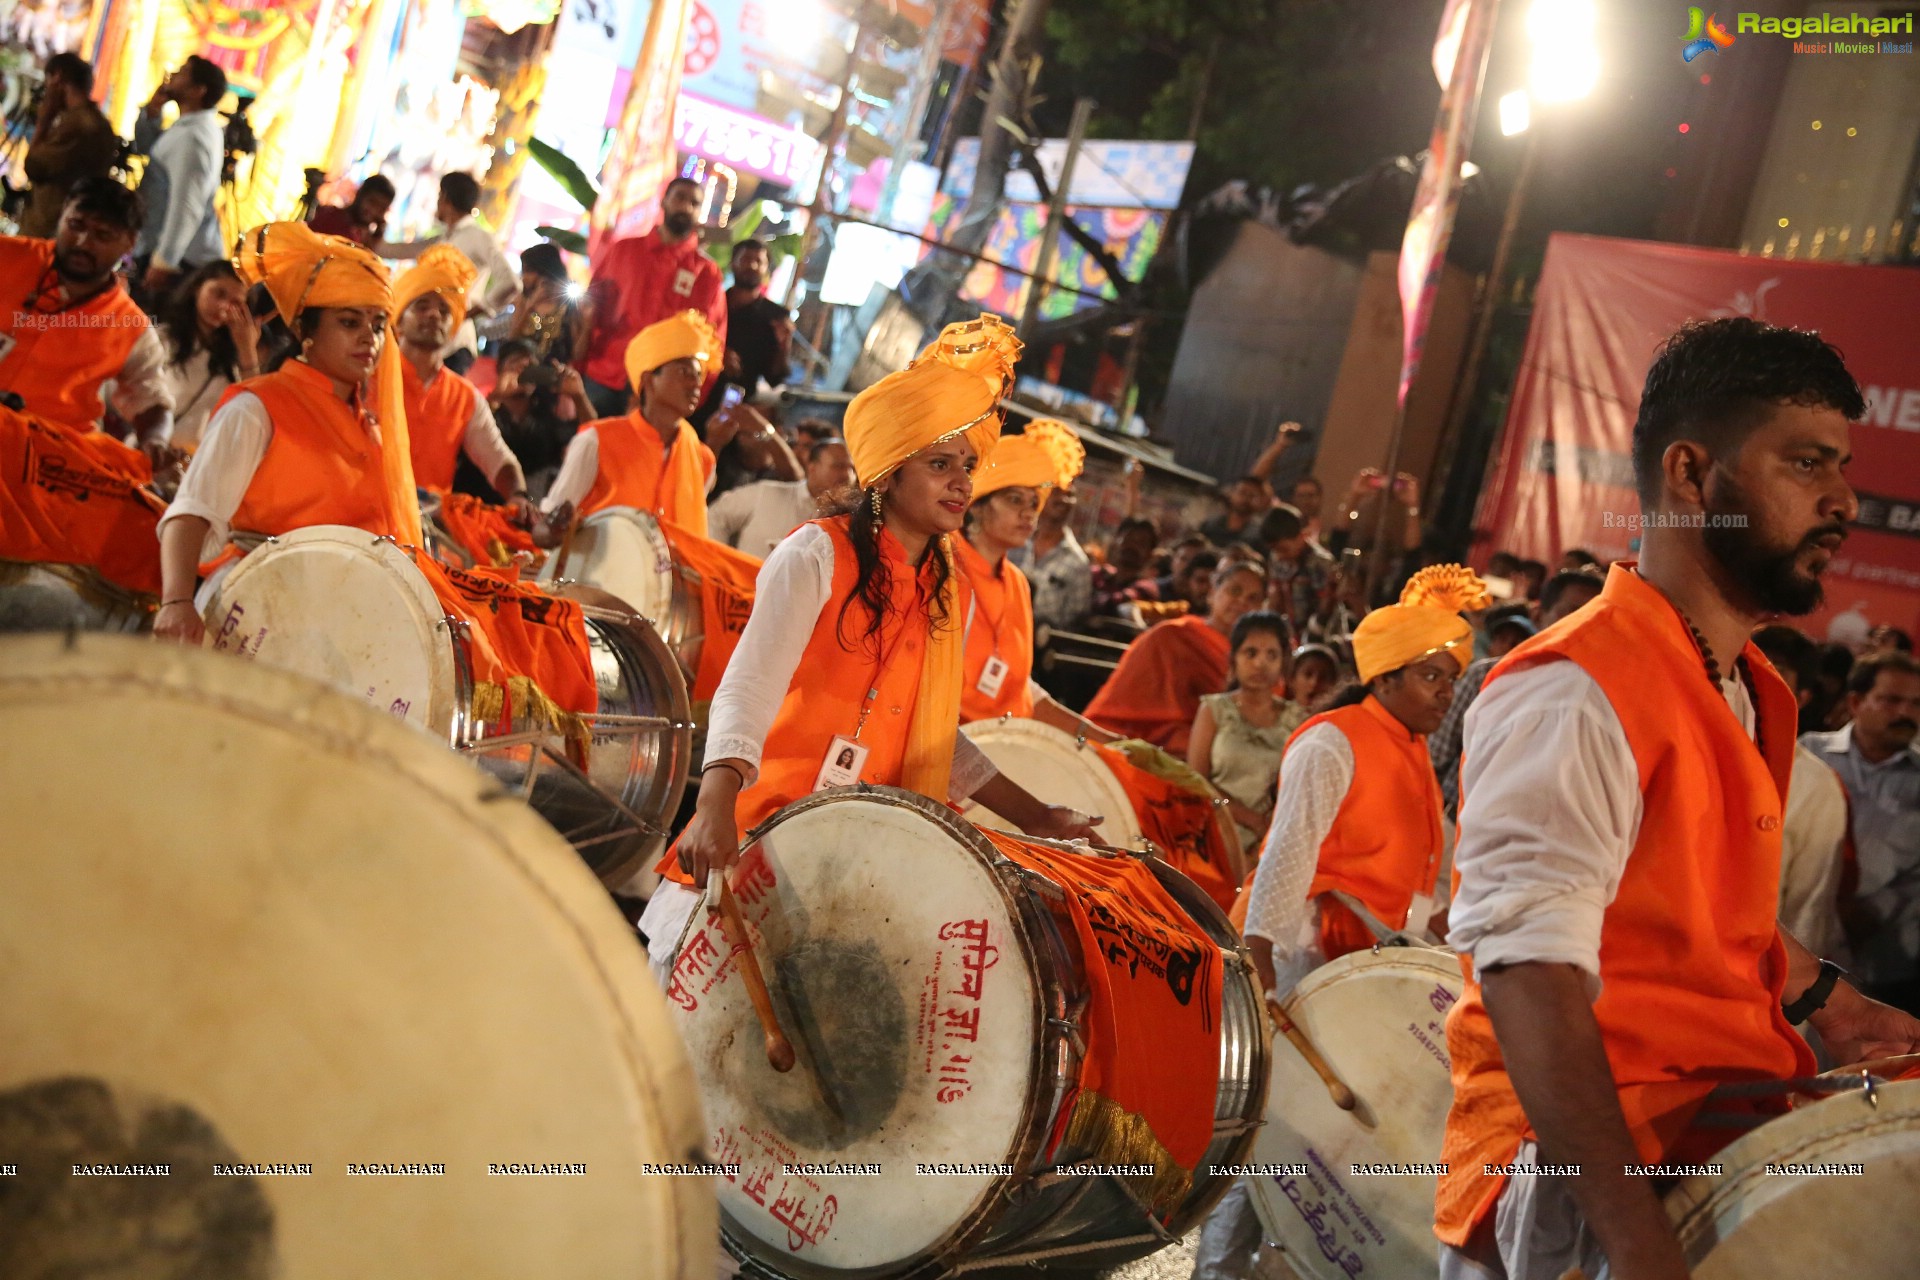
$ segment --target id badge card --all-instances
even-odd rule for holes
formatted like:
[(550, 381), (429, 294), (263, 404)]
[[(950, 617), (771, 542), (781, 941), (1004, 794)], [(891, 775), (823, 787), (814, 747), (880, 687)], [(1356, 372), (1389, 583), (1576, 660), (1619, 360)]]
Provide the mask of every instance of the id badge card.
[(998, 698), (1010, 665), (995, 654), (988, 658), (976, 687), (977, 691), (988, 698)]
[(851, 739), (836, 734), (825, 753), (822, 765), (813, 787), (814, 792), (837, 787), (851, 786), (858, 782), (869, 752), (868, 748)]
[(1418, 935), (1426, 934), (1429, 920), (1434, 912), (1434, 898), (1432, 894), (1418, 893), (1413, 896), (1404, 928), (1407, 933)]

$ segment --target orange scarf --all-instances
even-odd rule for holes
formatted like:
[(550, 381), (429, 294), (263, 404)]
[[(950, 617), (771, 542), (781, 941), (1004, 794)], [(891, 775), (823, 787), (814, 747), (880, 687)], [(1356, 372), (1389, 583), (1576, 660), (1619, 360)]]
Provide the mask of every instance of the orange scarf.
[(414, 564), (426, 577), (444, 609), (468, 625), (474, 716), (497, 734), (516, 728), (549, 728), (564, 734), (574, 763), (584, 766), (591, 734), (589, 718), (598, 708), (598, 696), (582, 610), (576, 602), (551, 596), (498, 570), (480, 569), (469, 571), (446, 568), (423, 551), (409, 549)]
[(679, 562), (699, 578), (703, 636), (695, 667), (691, 696), (698, 714), (704, 705), (709, 704), (743, 633), (754, 602), (756, 579), (762, 563), (756, 558), (665, 520), (660, 525)]
[(545, 553), (536, 547), (529, 532), (512, 523), (504, 506), (489, 504), (472, 495), (454, 492), (440, 492), (438, 521), (448, 536), (468, 554), (475, 564), (507, 569), (513, 566), (515, 553), (531, 554), (534, 568), (545, 561)]
[(1135, 765), (1128, 756), (1110, 746), (1088, 743), (1119, 780), (1132, 801), (1143, 835), (1155, 845), (1164, 859), (1203, 889), (1224, 910), (1231, 910), (1239, 889), (1223, 828), (1224, 810), (1215, 807), (1212, 796), (1196, 791)]
[(1201, 695), (1225, 690), (1231, 656), (1230, 639), (1199, 617), (1185, 616), (1157, 624), (1131, 643), (1116, 669), (1085, 709), (1088, 718), (1121, 733), (1149, 741), (1178, 756), (1184, 756)]
[(663, 454), (661, 434), (636, 411), (622, 417), (596, 420), (582, 428), (598, 432), (598, 475), (579, 511), (583, 516), (608, 507), (621, 506), (645, 511), (707, 538), (706, 480), (714, 464), (713, 455), (688, 423), (680, 422), (670, 445)]
[[(1003, 716), (1031, 717), (1034, 704), (1028, 688), (1032, 670), (1034, 629), (1029, 584), (1019, 568), (1003, 558), (998, 574), (964, 536), (954, 538), (955, 559), (967, 578), (975, 599), (965, 639), (961, 718), (966, 723)], [(979, 689), (988, 661), (996, 657), (1006, 665), (997, 693), (990, 696)]]
[(1093, 1162), (1154, 1165), (1154, 1175), (1119, 1178), (1136, 1200), (1163, 1221), (1190, 1191), (1193, 1173), (1213, 1139), (1221, 1031), (1223, 964), (1221, 948), (1175, 902), (1145, 863), (1135, 858), (1073, 854), (1033, 845), (1002, 832), (981, 830), (1003, 855), (1066, 889), (1065, 903), (1055, 907), (1075, 933), (1085, 964), (1089, 1001), (1085, 1012), (1087, 1053), (1055, 1139), (1090, 1151)]
[(158, 597), (161, 589), (156, 528), (164, 505), (144, 485), (152, 478), (146, 456), (97, 431), (54, 425), (0, 407), (0, 560), (87, 566), (124, 590)]

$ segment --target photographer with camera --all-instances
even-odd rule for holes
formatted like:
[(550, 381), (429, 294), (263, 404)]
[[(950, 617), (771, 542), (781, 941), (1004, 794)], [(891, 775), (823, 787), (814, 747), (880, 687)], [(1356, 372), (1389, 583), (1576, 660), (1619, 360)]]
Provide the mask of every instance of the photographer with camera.
[(35, 130), (24, 159), (23, 170), (32, 187), (28, 203), (19, 225), (20, 236), (52, 240), (70, 189), (83, 178), (108, 175), (118, 154), (119, 138), (91, 97), (94, 78), (93, 66), (75, 54), (63, 51), (47, 59)]
[[(496, 383), (488, 398), (500, 434), (523, 468), (528, 494), (537, 503), (544, 498), (556, 477), (567, 446), (581, 424), (594, 416), (579, 370), (562, 363), (557, 353), (543, 356), (528, 341), (515, 338), (502, 343), (496, 350)], [(488, 499), (493, 487), (469, 461), (462, 457), (454, 490)]]
[[(150, 157), (139, 191), (152, 215), (133, 251), (141, 285), (149, 301), (154, 303), (182, 273), (225, 256), (215, 202), (226, 154), (226, 124), (214, 109), (227, 94), (227, 76), (215, 63), (196, 55), (190, 57), (165, 81), (146, 104), (135, 126), (134, 151)], [(160, 115), (168, 102), (177, 106), (179, 113), (173, 125), (162, 129)]]

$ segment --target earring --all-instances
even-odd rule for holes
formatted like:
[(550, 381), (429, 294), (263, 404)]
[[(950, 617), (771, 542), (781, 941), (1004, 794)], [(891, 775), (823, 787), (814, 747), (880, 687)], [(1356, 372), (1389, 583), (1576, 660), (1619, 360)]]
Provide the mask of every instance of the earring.
[(870, 491), (870, 504), (873, 517), (877, 520), (882, 517), (883, 496), (881, 490), (876, 487)]

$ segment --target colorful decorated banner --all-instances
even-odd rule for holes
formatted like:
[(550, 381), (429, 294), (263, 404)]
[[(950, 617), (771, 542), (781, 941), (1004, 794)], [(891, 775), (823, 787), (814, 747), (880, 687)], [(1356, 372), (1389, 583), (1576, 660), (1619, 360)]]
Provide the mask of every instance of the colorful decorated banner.
[(1403, 359), (1398, 394), (1402, 408), (1421, 362), (1424, 341), (1453, 229), (1462, 181), (1461, 170), (1470, 149), (1497, 0), (1449, 0), (1435, 46), (1434, 67), (1444, 86), (1424, 166), (1415, 195), (1399, 261), (1398, 280), (1403, 322)]
[[(1146, 209), (1069, 207), (1066, 212), (1078, 225), (1103, 242), (1131, 279), (1138, 279), (1159, 246), (1166, 215)], [(1105, 269), (1076, 242), (1063, 234), (1059, 239), (1052, 277), (1059, 287), (1048, 293), (1039, 313), (1044, 320), (1059, 319), (1098, 304), (1097, 298), (1065, 290), (1081, 290), (1115, 300), (1118, 296)], [(987, 258), (1029, 272), (1036, 265), (1048, 213), (1045, 205), (1015, 203), (1002, 207), (983, 252)], [(1022, 314), (1027, 277), (981, 262), (968, 273), (959, 296), (986, 309), (1009, 317)], [(933, 216), (925, 234), (940, 240), (960, 204), (948, 195), (937, 196)]]
[[(1195, 150), (1193, 142), (1112, 141), (1090, 140), (1084, 142), (1076, 163), (1068, 200), (1073, 205), (1171, 210), (1178, 207)], [(941, 189), (963, 199), (971, 191), (978, 160), (979, 139), (966, 137), (957, 143)], [(1005, 199), (1015, 202), (1045, 203), (1030, 175), (1017, 169), (1006, 176)], [(1067, 142), (1055, 139), (1041, 143), (1039, 162), (1051, 185), (1057, 185), (1064, 163)]]
[(612, 150), (601, 173), (601, 193), (591, 219), (590, 247), (594, 250), (609, 240), (649, 232), (659, 217), (659, 193), (676, 170), (677, 152), (674, 137), (674, 115), (682, 75), (683, 45), (695, 0), (655, 0), (641, 42)]
[(1867, 415), (1851, 432), (1854, 461), (1847, 472), (1860, 497), (1860, 517), (1826, 573), (1826, 608), (1800, 624), (1821, 639), (1860, 642), (1874, 623), (1920, 628), (1920, 355), (1910, 338), (1920, 325), (1920, 272), (1899, 268), (1781, 260), (1683, 246), (1557, 234), (1550, 238), (1502, 443), (1489, 471), (1476, 520), (1478, 565), (1500, 548), (1553, 565), (1568, 548), (1583, 547), (1608, 560), (1632, 556), (1638, 547), (1640, 509), (1632, 482), (1631, 439), (1644, 379), (1658, 345), (1687, 320), (1736, 315), (1820, 332), (1840, 349), (1867, 396)]

